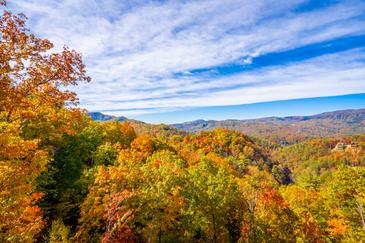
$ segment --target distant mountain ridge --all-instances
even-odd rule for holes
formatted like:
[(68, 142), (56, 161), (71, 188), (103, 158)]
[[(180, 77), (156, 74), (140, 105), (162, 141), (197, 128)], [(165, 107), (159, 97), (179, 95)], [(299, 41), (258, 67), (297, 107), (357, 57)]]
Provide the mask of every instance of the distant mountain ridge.
[[(313, 137), (330, 137), (341, 136), (365, 133), (365, 109), (350, 109), (348, 110), (342, 110), (327, 112), (309, 116), (268, 117), (256, 119), (238, 120), (233, 119), (220, 121), (212, 120), (198, 120), (170, 125), (165, 127), (171, 127), (188, 132), (197, 132), (216, 129), (217, 128), (224, 128), (242, 132), (250, 136), (267, 139), (278, 142), (294, 142)], [(122, 116), (118, 117), (104, 114), (100, 112), (88, 112), (89, 116), (94, 120), (99, 121), (108, 121), (112, 120), (123, 121), (129, 120), (133, 123), (142, 123)], [(155, 127), (159, 125), (153, 125)]]
[(93, 120), (98, 121), (108, 121), (112, 120), (123, 121), (127, 120), (127, 118), (122, 116), (116, 117), (118, 116), (107, 115), (100, 112), (88, 112), (88, 114)]
[(207, 130), (211, 130), (220, 127), (240, 131), (251, 136), (266, 138), (279, 141), (283, 140), (290, 141), (296, 141), (304, 139), (302, 138), (319, 137), (340, 136), (361, 133), (365, 133), (365, 109), (351, 109), (349, 110), (343, 110), (328, 112), (310, 116), (271, 117), (245, 120), (225, 120), (221, 121), (209, 120), (199, 120), (176, 124), (172, 124), (172, 126), (178, 129), (190, 132), (197, 132)]
[(326, 119), (341, 120), (350, 123), (354, 123), (363, 122), (365, 119), (365, 109), (351, 109), (347, 110), (344, 110), (331, 112), (327, 112), (312, 116), (309, 116), (310, 119)]

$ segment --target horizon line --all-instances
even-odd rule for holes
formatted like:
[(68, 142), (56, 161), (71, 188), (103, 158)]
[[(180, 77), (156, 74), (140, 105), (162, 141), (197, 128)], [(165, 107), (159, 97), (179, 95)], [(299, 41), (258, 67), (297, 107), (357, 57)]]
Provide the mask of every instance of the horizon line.
[(236, 105), (214, 106), (188, 107), (180, 107), (173, 111), (164, 112), (164, 111), (152, 113), (135, 115), (128, 116), (110, 113), (109, 110), (91, 110), (88, 112), (99, 112), (108, 115), (119, 117), (123, 116), (132, 119), (154, 124), (173, 124), (186, 122), (190, 122), (198, 120), (212, 120), (216, 121), (233, 120), (245, 120), (275, 117), (304, 116), (316, 115), (321, 113), (341, 110), (360, 109), (365, 108), (365, 93), (358, 93), (354, 94), (350, 94), (333, 96), (328, 96), (305, 98), (260, 102)]

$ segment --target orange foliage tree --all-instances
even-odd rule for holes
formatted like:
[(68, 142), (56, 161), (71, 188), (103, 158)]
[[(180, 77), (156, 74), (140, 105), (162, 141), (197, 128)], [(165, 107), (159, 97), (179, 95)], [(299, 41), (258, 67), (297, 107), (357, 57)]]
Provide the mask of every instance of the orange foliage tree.
[[(14, 14), (5, 9), (0, 18), (0, 146), (0, 182), (2, 189), (0, 196), (0, 241), (13, 241), (24, 242), (33, 241), (44, 225), (40, 208), (34, 203), (43, 195), (35, 191), (35, 180), (45, 168), (49, 159), (47, 143), (53, 134), (72, 133), (70, 122), (76, 117), (80, 118), (81, 113), (76, 110), (66, 109), (71, 104), (77, 104), (77, 98), (75, 93), (65, 90), (68, 85), (76, 85), (80, 81), (91, 81), (87, 75), (80, 54), (65, 47), (60, 53), (52, 53), (53, 44), (49, 40), (38, 38), (26, 28), (26, 17), (22, 14)], [(6, 1), (1, 0), (0, 5), (6, 8)]]
[(23, 241), (31, 241), (40, 231), (44, 224), (39, 207), (34, 205), (40, 198), (42, 194), (34, 192), (34, 186), (36, 177), (43, 171), (48, 161), (47, 153), (43, 150), (39, 149), (37, 140), (25, 140), (20, 137), (17, 125), (0, 122), (0, 129), (1, 133), (0, 140), (0, 182), (1, 186), (0, 201), (0, 241), (14, 241), (18, 242)]

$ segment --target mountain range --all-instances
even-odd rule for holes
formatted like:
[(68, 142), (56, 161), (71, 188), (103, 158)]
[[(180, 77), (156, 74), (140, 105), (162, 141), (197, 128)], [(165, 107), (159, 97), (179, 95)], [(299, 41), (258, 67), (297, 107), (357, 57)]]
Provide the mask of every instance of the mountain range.
[[(250, 136), (267, 139), (278, 142), (294, 142), (313, 137), (331, 137), (365, 133), (365, 109), (360, 109), (342, 110), (322, 113), (317, 115), (305, 116), (271, 117), (255, 119), (241, 120), (224, 120), (220, 121), (212, 120), (198, 120), (176, 124), (171, 124), (172, 127), (188, 132), (198, 132), (208, 130), (212, 130), (216, 128), (226, 128), (242, 132)], [(113, 120), (123, 121), (128, 119), (125, 117), (118, 117), (106, 115), (99, 112), (90, 112), (89, 114), (93, 119), (102, 121)]]
[(112, 120), (123, 121), (127, 120), (127, 118), (123, 116), (118, 116), (107, 115), (100, 112), (88, 112), (88, 114), (93, 120), (98, 121), (108, 121)]
[(220, 127), (234, 130), (242, 132), (251, 136), (265, 138), (278, 141), (296, 141), (312, 137), (328, 137), (365, 133), (365, 109), (360, 109), (356, 110), (343, 110), (323, 113), (310, 116), (269, 117), (265, 118), (245, 120), (227, 120), (219, 121), (211, 120), (207, 121), (203, 120), (199, 120), (171, 125), (178, 129), (191, 132), (195, 132), (214, 129)]

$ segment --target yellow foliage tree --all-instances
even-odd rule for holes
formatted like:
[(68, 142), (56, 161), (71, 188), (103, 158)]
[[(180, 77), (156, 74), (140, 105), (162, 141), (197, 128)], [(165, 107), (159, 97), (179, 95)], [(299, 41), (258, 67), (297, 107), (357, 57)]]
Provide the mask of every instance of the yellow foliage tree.
[[(77, 104), (76, 94), (65, 89), (68, 85), (76, 85), (80, 81), (89, 81), (80, 54), (65, 47), (60, 53), (51, 53), (52, 43), (46, 39), (41, 39), (30, 33), (26, 26), (26, 17), (22, 14), (14, 14), (9, 11), (5, 10), (0, 17), (0, 183), (2, 187), (0, 197), (0, 241), (28, 242), (35, 240), (37, 235), (41, 230), (44, 224), (41, 211), (36, 203), (43, 195), (35, 191), (36, 179), (41, 173), (49, 160), (48, 155), (50, 142), (57, 134), (74, 133), (75, 121), (82, 117), (82, 113), (78, 110), (66, 109), (71, 104)], [(6, 1), (1, 0), (0, 5), (6, 8)]]

